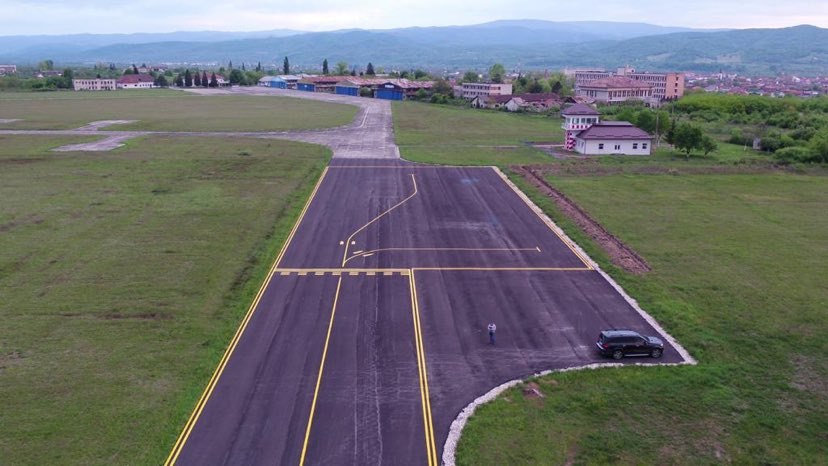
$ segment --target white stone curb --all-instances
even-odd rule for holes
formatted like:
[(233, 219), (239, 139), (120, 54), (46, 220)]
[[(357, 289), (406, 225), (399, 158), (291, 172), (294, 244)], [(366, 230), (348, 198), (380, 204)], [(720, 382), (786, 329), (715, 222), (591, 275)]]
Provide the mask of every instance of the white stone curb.
[(546, 370), (535, 374), (524, 379), (518, 379), (507, 382), (498, 386), (476, 399), (462, 410), (452, 423), (443, 449), (442, 462), (444, 466), (455, 466), (456, 447), (466, 423), (479, 406), (494, 399), (504, 391), (529, 379), (554, 373), (611, 367), (638, 366), (658, 367), (663, 366), (694, 365), (698, 362), (670, 335), (660, 326), (656, 320), (640, 307), (637, 301), (627, 294), (619, 284), (600, 268), (598, 264), (579, 246), (567, 236), (563, 230), (557, 225), (497, 167), (492, 168), (517, 195), (564, 241), (571, 247), (600, 274), (624, 299), (628, 304), (666, 340), (672, 345), (683, 359), (681, 363), (664, 363), (656, 364), (630, 363), (626, 364), (616, 363), (596, 363), (580, 366), (554, 370)]

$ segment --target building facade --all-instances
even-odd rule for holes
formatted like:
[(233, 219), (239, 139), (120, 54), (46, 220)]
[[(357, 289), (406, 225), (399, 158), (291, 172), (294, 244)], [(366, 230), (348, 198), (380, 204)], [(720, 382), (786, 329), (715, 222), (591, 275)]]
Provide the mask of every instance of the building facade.
[(460, 90), (462, 98), (470, 100), (476, 97), (503, 95), (512, 95), (512, 84), (499, 83), (462, 83)]
[(658, 104), (658, 99), (654, 99), (652, 86), (646, 83), (626, 77), (614, 76), (599, 79), (583, 85), (576, 90), (576, 95), (589, 98), (595, 101), (610, 104), (618, 103), (630, 100), (641, 100), (648, 104)]
[(628, 122), (617, 121), (599, 122), (579, 133), (576, 137), (575, 152), (587, 155), (650, 155), (652, 138), (649, 134)]
[(116, 87), (120, 89), (127, 89), (150, 88), (154, 87), (154, 78), (148, 74), (132, 74), (130, 75), (124, 75), (117, 79), (116, 83)]
[(596, 109), (584, 104), (574, 104), (561, 111), (561, 115), (564, 120), (562, 124), (562, 128), (565, 132), (565, 149), (574, 151), (576, 143), (576, 136), (582, 131), (599, 122), (600, 114)]
[(97, 78), (95, 79), (73, 79), (73, 89), (76, 91), (109, 91), (116, 90), (116, 79), (105, 79)]
[(0, 75), (13, 74), (17, 72), (16, 65), (0, 65)]
[(625, 77), (648, 84), (652, 89), (652, 97), (659, 100), (674, 100), (683, 96), (685, 91), (685, 77), (684, 73), (673, 72), (663, 73), (637, 72), (635, 69), (628, 67), (619, 68), (614, 72), (602, 70), (574, 70), (576, 92), (581, 88), (590, 84), (595, 81), (613, 77)]

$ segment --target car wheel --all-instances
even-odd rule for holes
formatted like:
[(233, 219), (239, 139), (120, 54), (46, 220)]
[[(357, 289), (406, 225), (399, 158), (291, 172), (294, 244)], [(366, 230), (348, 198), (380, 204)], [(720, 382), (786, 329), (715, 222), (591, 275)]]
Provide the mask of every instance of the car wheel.
[(618, 360), (622, 358), (623, 356), (623, 352), (620, 350), (614, 350), (612, 354), (612, 358)]
[(651, 356), (654, 358), (660, 358), (662, 355), (662, 350), (660, 349), (655, 349), (651, 352)]

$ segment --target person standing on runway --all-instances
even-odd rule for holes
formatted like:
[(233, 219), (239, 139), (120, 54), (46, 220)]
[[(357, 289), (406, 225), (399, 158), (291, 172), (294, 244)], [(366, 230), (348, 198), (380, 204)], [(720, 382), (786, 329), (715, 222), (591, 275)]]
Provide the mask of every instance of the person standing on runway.
[(495, 336), (496, 332), (496, 326), (493, 322), (488, 325), (488, 329), (489, 341), (490, 345), (495, 345), (496, 340)]

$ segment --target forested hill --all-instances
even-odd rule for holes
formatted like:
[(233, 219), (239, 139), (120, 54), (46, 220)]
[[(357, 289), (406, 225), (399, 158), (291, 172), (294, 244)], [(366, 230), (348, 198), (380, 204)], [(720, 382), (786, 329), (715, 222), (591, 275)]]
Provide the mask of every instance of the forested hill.
[(828, 30), (812, 26), (800, 26), (778, 29), (756, 29), (717, 31), (669, 32), (675, 30), (648, 25), (613, 27), (613, 23), (581, 23), (562, 23), (505, 21), (481, 25), (444, 28), (416, 28), (374, 31), (359, 30), (297, 34), (284, 37), (255, 38), (209, 42), (184, 41), (110, 45), (105, 47), (65, 49), (53, 56), (42, 45), (34, 53), (18, 52), (5, 55), (0, 49), (0, 62), (35, 62), (49, 57), (59, 63), (115, 62), (120, 63), (224, 63), (229, 61), (280, 65), (283, 57), (287, 55), (294, 66), (316, 68), (326, 58), (330, 63), (345, 62), (360, 68), (369, 62), (385, 68), (403, 67), (446, 68), (485, 68), (496, 62), (503, 63), (509, 69), (557, 69), (567, 67), (599, 67), (612, 68), (628, 64), (640, 70), (725, 71), (746, 74), (763, 74), (781, 72), (804, 74), (828, 74)]

